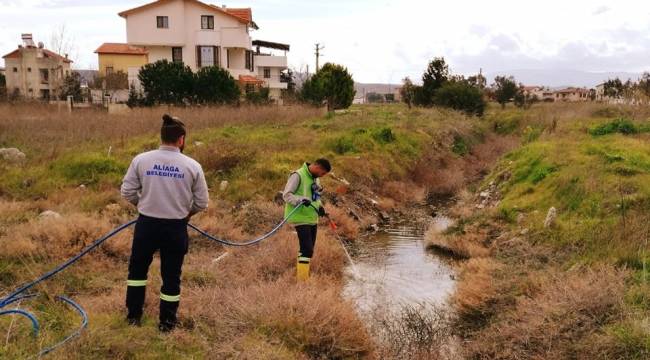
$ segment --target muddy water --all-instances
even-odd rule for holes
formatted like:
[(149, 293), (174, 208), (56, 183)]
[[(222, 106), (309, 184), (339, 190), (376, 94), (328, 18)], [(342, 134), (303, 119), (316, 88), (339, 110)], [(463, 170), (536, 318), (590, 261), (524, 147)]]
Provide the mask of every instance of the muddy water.
[[(358, 242), (353, 252), (354, 266), (348, 268), (349, 276), (344, 291), (345, 297), (354, 301), (360, 314), (370, 316), (374, 312), (398, 312), (405, 306), (444, 306), (455, 285), (452, 266), (448, 259), (441, 257), (426, 249), (424, 235), (429, 224), (425, 222), (400, 221), (396, 222)], [(433, 221), (438, 231), (442, 231), (450, 225), (450, 219), (444, 216), (437, 216)]]

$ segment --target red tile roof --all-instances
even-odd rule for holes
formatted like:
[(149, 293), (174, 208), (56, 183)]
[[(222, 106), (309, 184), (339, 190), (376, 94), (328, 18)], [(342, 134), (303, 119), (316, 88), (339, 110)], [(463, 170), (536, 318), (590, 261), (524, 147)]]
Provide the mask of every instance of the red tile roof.
[(122, 43), (103, 43), (94, 53), (103, 54), (113, 54), (136, 55), (145, 55), (149, 52), (145, 49), (137, 47)]
[(223, 8), (226, 12), (230, 14), (238, 17), (245, 20), (249, 23), (253, 22), (252, 21), (252, 9), (250, 8)]
[[(67, 58), (47, 49), (42, 49), (43, 52), (46, 57), (57, 59), (63, 61), (63, 62), (72, 63), (73, 61), (68, 58)], [(20, 51), (21, 49), (19, 48), (3, 56), (3, 58), (20, 58)], [(36, 49), (36, 47), (27, 47), (30, 48)]]
[[(194, 3), (205, 8), (215, 10), (232, 17), (243, 23), (248, 24), (252, 22), (252, 21), (229, 12), (227, 8), (224, 8), (213, 5), (207, 4), (197, 0), (184, 0), (189, 1)], [(166, 2), (173, 1), (171, 0), (158, 0), (153, 2), (118, 13), (118, 15), (125, 18), (131, 14), (148, 8), (153, 7)], [(233, 9), (236, 10), (243, 10), (241, 9)]]
[(254, 76), (246, 75), (239, 75), (239, 81), (243, 83), (263, 83), (264, 81), (259, 79)]

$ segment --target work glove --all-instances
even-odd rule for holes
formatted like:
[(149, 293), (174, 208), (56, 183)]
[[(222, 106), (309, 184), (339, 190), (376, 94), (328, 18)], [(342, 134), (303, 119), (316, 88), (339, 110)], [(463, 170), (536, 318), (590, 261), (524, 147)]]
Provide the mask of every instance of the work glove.
[(311, 204), (311, 200), (310, 200), (306, 198), (305, 198), (300, 201), (300, 204), (306, 207), (310, 206)]
[(324, 207), (321, 206), (318, 210), (318, 213), (319, 217), (327, 217), (328, 215), (324, 208)]

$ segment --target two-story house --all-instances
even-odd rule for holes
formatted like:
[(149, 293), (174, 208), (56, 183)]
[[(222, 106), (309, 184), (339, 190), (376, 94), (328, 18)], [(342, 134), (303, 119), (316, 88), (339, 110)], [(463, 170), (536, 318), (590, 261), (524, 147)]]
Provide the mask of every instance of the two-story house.
[(33, 41), (32, 34), (22, 34), (23, 44), (18, 46), (18, 48), (10, 53), (3, 56), (5, 63), (5, 73), (7, 94), (12, 95), (18, 95), (27, 98), (48, 100), (57, 96), (57, 92), (62, 84), (65, 77), (70, 74), (72, 61), (66, 55), (62, 56), (45, 48), (40, 41), (37, 46)]
[[(259, 86), (268, 86), (272, 97), (279, 98), (281, 89), (286, 89), (287, 84), (280, 81), (280, 73), (287, 68), (286, 52), (290, 46), (281, 44), (265, 42), (257, 42), (257, 51), (253, 51), (253, 41), (249, 33), (258, 28), (252, 17), (251, 8), (232, 8), (208, 4), (195, 0), (159, 0), (119, 13), (126, 21), (127, 44), (121, 47), (117, 44), (110, 44), (110, 57), (123, 68), (127, 68), (130, 82), (136, 81), (142, 58), (150, 63), (163, 59), (186, 64), (194, 71), (206, 66), (219, 66), (228, 70), (235, 79), (239, 81), (243, 89), (247, 90)], [(277, 56), (260, 53), (259, 46), (285, 51), (285, 55)], [(100, 65), (108, 62), (101, 59), (109, 55), (101, 53), (106, 44), (98, 49)], [(135, 48), (143, 50), (134, 57)]]

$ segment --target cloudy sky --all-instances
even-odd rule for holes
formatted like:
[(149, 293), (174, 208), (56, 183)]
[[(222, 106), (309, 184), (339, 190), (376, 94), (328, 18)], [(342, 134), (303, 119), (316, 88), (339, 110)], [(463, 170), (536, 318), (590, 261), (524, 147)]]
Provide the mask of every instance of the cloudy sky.
[[(356, 0), (269, 0), (223, 1), (216, 5), (253, 8), (253, 17), (261, 29), (253, 33), (254, 38), (291, 44), (290, 65), (297, 68), (314, 67), (313, 45), (318, 42), (325, 46), (323, 60), (345, 64), (359, 82), (399, 82), (405, 75), (418, 80), (428, 60), (435, 56), (445, 56), (455, 73), (470, 74), (483, 70), (488, 73), (509, 72), (525, 69), (543, 73), (557, 71), (612, 72), (639, 72), (650, 69), (650, 2), (626, 0), (610, 1), (598, 0), (494, 1)], [(126, 42), (125, 23), (116, 13), (149, 2), (118, 0), (0, 0), (0, 51), (4, 54), (13, 50), (19, 42), (21, 32), (32, 32), (36, 41), (47, 43), (54, 29), (64, 24), (75, 41), (76, 68), (97, 68), (97, 59), (93, 52), (102, 42)]]

